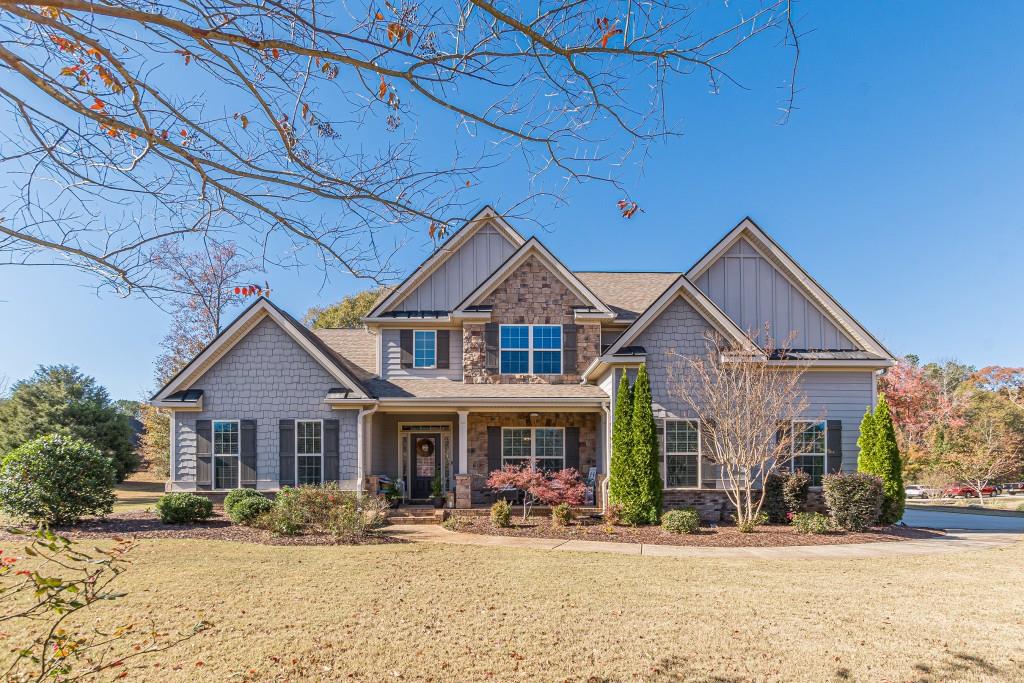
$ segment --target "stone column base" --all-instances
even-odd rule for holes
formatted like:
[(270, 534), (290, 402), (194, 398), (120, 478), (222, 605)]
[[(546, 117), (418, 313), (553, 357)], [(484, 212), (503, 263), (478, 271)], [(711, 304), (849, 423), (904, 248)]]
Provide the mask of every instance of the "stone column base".
[(457, 474), (455, 477), (456, 484), (455, 501), (455, 507), (458, 509), (468, 509), (472, 507), (472, 476), (468, 474)]

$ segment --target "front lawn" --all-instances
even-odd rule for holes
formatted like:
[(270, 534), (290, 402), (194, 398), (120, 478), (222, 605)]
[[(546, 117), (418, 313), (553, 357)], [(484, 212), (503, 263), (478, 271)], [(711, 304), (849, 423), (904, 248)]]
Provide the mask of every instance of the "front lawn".
[[(1002, 549), (935, 556), (843, 561), (750, 561), (658, 558), (412, 543), (378, 546), (281, 547), (195, 539), (142, 540), (132, 568), (118, 581), (129, 597), (96, 609), (102, 624), (153, 616), (161, 627), (185, 629), (203, 617), (215, 628), (168, 652), (145, 660), (148, 671), (134, 671), (128, 680), (263, 680), (464, 681), (502, 680), (573, 681), (1003, 681), (1016, 679), (1021, 669), (1024, 616), (1015, 597), (1024, 591), (1024, 543)], [(13, 646), (18, 637), (10, 636), (1, 645)]]

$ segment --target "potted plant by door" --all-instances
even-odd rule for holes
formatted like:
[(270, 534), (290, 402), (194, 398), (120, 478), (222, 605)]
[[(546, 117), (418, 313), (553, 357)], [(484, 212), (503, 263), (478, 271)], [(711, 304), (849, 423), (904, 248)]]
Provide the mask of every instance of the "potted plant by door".
[(434, 508), (440, 509), (444, 507), (446, 499), (444, 495), (443, 486), (440, 474), (437, 474), (433, 480), (431, 486), (431, 497)]
[(389, 507), (393, 509), (399, 507), (401, 500), (401, 489), (396, 481), (392, 481), (382, 487), (382, 493), (385, 499), (387, 500)]

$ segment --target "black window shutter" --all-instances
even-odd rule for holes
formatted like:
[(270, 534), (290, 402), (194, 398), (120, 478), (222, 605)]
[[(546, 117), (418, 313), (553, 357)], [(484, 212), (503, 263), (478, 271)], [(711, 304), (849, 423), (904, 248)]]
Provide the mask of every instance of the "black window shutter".
[(335, 419), (328, 419), (323, 421), (323, 426), (324, 482), (336, 482), (340, 480), (339, 443), (339, 420)]
[(826, 445), (826, 473), (837, 473), (841, 471), (843, 454), (842, 449), (842, 424), (841, 420), (827, 420)]
[(577, 346), (578, 326), (574, 324), (562, 325), (562, 348), (563, 346), (562, 371), (563, 374), (577, 374)]
[(279, 429), (280, 442), (279, 451), (279, 483), (280, 487), (295, 485), (295, 455), (294, 451), (295, 427), (294, 420), (288, 419), (281, 419)]
[(439, 369), (446, 369), (450, 368), (450, 359), (451, 343), (449, 330), (438, 330), (436, 334), (436, 367)]
[(499, 327), (498, 323), (486, 323), (484, 327), (485, 357), (485, 368), (487, 372), (497, 374), (499, 370)]
[(241, 420), (240, 426), (241, 430), (240, 437), (240, 483), (243, 488), (256, 488), (257, 474), (257, 425), (256, 420)]
[(197, 420), (195, 425), (196, 437), (196, 489), (212, 489), (213, 472), (212, 461), (212, 420)]
[(502, 434), (501, 426), (490, 426), (487, 428), (488, 440), (488, 451), (487, 455), (488, 469), (488, 473), (501, 468)]
[(565, 428), (565, 467), (579, 470), (580, 465), (579, 448), (579, 427), (573, 426)]
[(409, 368), (413, 367), (413, 330), (409, 329), (402, 329), (400, 332), (400, 368)]

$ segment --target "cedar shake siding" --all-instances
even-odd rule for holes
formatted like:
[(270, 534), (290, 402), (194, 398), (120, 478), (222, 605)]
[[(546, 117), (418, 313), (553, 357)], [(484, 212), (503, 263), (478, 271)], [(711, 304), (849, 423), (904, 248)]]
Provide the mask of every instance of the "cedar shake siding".
[(173, 477), (177, 488), (190, 489), (196, 486), (197, 421), (220, 420), (256, 420), (256, 486), (260, 489), (277, 489), (279, 484), (280, 424), (281, 419), (309, 419), (338, 420), (339, 477), (343, 488), (353, 488), (356, 483), (356, 410), (332, 410), (323, 402), (328, 390), (339, 383), (272, 320), (264, 319), (191, 386), (203, 390), (203, 412), (178, 412), (174, 413), (175, 447)]
[[(483, 303), (491, 306), (491, 322), (494, 329), (503, 324), (559, 324), (563, 326), (563, 373), (559, 375), (501, 375), (497, 370), (497, 339), (488, 339), (485, 324), (469, 323), (464, 325), (463, 335), (464, 351), (463, 366), (465, 383), (539, 383), (543, 384), (578, 383), (582, 373), (600, 352), (601, 328), (599, 324), (576, 324), (573, 307), (585, 305), (564, 283), (535, 257), (531, 256), (488, 296)], [(575, 351), (566, 343), (573, 335), (565, 330), (569, 326), (575, 326)]]

